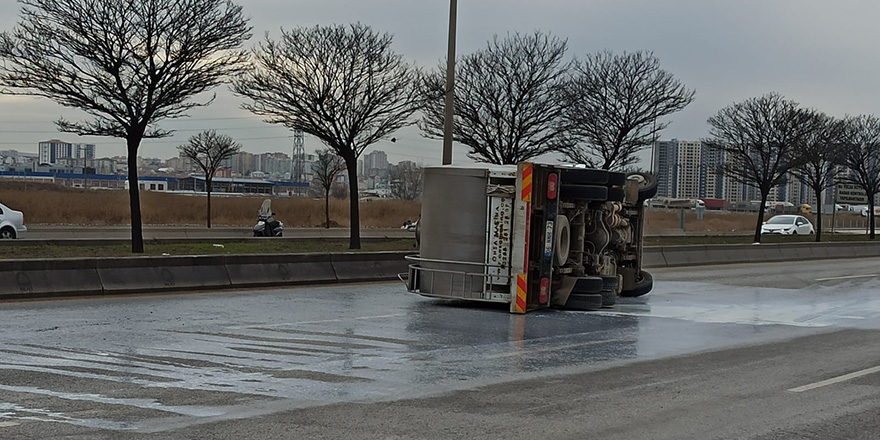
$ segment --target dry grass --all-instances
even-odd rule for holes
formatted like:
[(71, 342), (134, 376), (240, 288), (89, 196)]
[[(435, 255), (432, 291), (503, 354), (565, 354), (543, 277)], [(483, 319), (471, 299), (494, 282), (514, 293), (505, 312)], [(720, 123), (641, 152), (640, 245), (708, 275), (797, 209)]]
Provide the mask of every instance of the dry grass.
[[(128, 191), (75, 189), (53, 184), (0, 180), (0, 202), (24, 212), (28, 223), (37, 224), (100, 225), (126, 225), (130, 223)], [(143, 223), (147, 225), (205, 225), (206, 197), (199, 195), (184, 195), (141, 191)], [(388, 228), (398, 227), (407, 219), (414, 220), (420, 216), (420, 204), (394, 200), (360, 202), (361, 227)], [(212, 199), (212, 224), (220, 226), (249, 226), (253, 224), (257, 212), (265, 196), (225, 197), (214, 195)], [(695, 211), (686, 211), (685, 230), (692, 232), (754, 232), (757, 213), (707, 211), (703, 220), (697, 220)], [(305, 198), (273, 197), (273, 208), (280, 220), (291, 227), (321, 227), (324, 220), (324, 201)], [(675, 210), (650, 210), (646, 216), (646, 231), (653, 232), (680, 230), (679, 212)], [(350, 225), (348, 200), (331, 199), (330, 216), (334, 226), (346, 227)], [(864, 228), (866, 220), (855, 214), (836, 215), (837, 228)], [(824, 227), (830, 227), (831, 215), (823, 215)], [(815, 223), (816, 218), (808, 216)]]
[[(27, 223), (42, 224), (97, 225), (126, 225), (130, 223), (128, 191), (73, 189), (54, 184), (0, 181), (0, 201), (11, 208), (25, 212)], [(206, 197), (142, 191), (141, 204), (143, 223), (147, 225), (205, 225)], [(361, 227), (374, 227), (378, 228), (399, 227), (405, 220), (419, 218), (420, 204), (395, 200), (360, 202)], [(261, 203), (267, 196), (222, 197), (215, 194), (212, 198), (212, 224), (220, 226), (235, 226), (252, 225)], [(324, 224), (324, 201), (305, 198), (271, 197), (277, 217), (287, 225), (295, 227), (318, 227)], [(340, 226), (349, 226), (349, 201), (332, 199), (330, 203), (330, 219)]]

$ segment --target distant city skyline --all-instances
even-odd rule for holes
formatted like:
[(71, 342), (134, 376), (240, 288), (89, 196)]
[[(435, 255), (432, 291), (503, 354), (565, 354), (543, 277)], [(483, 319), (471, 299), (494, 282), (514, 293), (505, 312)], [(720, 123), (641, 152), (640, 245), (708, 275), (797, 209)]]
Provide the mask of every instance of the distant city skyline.
[[(673, 123), (660, 137), (699, 140), (707, 135), (706, 119), (726, 105), (773, 91), (833, 116), (879, 112), (880, 92), (874, 85), (875, 72), (880, 70), (880, 58), (871, 56), (880, 31), (872, 21), (880, 12), (880, 4), (849, 0), (834, 2), (815, 0), (745, 0), (734, 2), (695, 0), (643, 0), (584, 2), (569, 0), (524, 1), (520, 0), (485, 0), (458, 3), (458, 55), (465, 55), (483, 47), (493, 35), (540, 30), (568, 39), (570, 58), (607, 49), (617, 52), (643, 50), (653, 51), (664, 68), (697, 92), (695, 103), (667, 119)], [(349, 0), (239, 0), (255, 31), (246, 47), (252, 47), (267, 31), (276, 39), (279, 28), (361, 22), (395, 36), (394, 49), (423, 68), (435, 68), (445, 56), (449, 2), (445, 0), (422, 1), (396, 0), (353, 2)], [(140, 156), (165, 158), (174, 156), (176, 146), (185, 143), (189, 136), (206, 129), (215, 129), (234, 138), (254, 153), (292, 151), (292, 133), (286, 128), (265, 123), (239, 107), (244, 102), (222, 86), (213, 91), (218, 95), (211, 106), (192, 110), (190, 118), (160, 122), (161, 127), (178, 131), (173, 137), (143, 142)], [(83, 113), (59, 106), (44, 98), (0, 96), (0, 149), (17, 149), (45, 139), (67, 136), (67, 142), (93, 144), (107, 156), (125, 155), (124, 141), (118, 139), (76, 136), (57, 132), (52, 122), (62, 116), (76, 120), (83, 119)], [(440, 163), (441, 141), (424, 139), (414, 126), (393, 134), (398, 142), (382, 141), (364, 151), (383, 150), (392, 162), (411, 160), (429, 165)], [(15, 0), (0, 0), (0, 29), (9, 30), (17, 23), (20, 6)], [(304, 142), (308, 152), (326, 147), (308, 135)], [(465, 148), (457, 144), (453, 161), (468, 162)], [(650, 151), (644, 151), (640, 167), (650, 168)]]

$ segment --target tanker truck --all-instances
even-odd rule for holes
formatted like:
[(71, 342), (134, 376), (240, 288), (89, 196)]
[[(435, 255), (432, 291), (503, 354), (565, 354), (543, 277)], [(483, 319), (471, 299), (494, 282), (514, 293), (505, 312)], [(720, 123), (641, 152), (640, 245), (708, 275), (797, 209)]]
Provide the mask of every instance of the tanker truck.
[(445, 165), (425, 168), (422, 213), (416, 233), (420, 254), (408, 256), (408, 274), (400, 274), (409, 291), (428, 297), (509, 304), (509, 312), (520, 314), (549, 307), (589, 311), (614, 306), (619, 296), (635, 297), (647, 294), (653, 287), (652, 276), (641, 268), (644, 202), (657, 193), (657, 183), (653, 175), (645, 173), (623, 173), (565, 165), (526, 162), (515, 165)]

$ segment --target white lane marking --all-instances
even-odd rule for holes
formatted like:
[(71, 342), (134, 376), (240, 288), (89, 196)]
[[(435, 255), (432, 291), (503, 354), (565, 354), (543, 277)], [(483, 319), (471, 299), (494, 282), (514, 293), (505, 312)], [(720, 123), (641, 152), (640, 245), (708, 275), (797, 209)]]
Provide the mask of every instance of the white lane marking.
[(826, 386), (838, 383), (860, 377), (880, 372), (880, 366), (878, 366), (851, 373), (833, 378), (818, 382), (794, 388), (788, 390), (788, 391), (798, 393), (807, 391)]
[(859, 275), (845, 276), (835, 277), (823, 278), (815, 279), (815, 281), (821, 281), (838, 280), (851, 279), (864, 278), (868, 278), (880, 276), (880, 275), (876, 274), (867, 274), (865, 275)]
[(546, 348), (542, 349), (524, 350), (512, 352), (502, 353), (494, 355), (486, 356), (487, 359), (496, 359), (540, 353), (556, 351), (573, 348), (610, 343), (621, 342), (634, 342), (630, 339), (616, 339), (612, 340), (593, 341)]
[(20, 423), (8, 421), (4, 422), (0, 422), (0, 428), (17, 426), (21, 424)]

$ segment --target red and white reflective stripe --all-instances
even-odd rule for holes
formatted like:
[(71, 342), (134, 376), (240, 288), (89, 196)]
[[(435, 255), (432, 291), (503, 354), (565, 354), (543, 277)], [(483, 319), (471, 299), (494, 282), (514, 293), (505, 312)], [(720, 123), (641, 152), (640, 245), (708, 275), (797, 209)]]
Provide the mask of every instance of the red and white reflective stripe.
[(526, 163), (523, 168), (522, 185), (521, 199), (525, 202), (531, 202), (533, 165), (530, 163)]
[(526, 300), (527, 290), (527, 274), (517, 274), (517, 285), (515, 303), (515, 307), (514, 312), (522, 314), (526, 313), (527, 304)]

